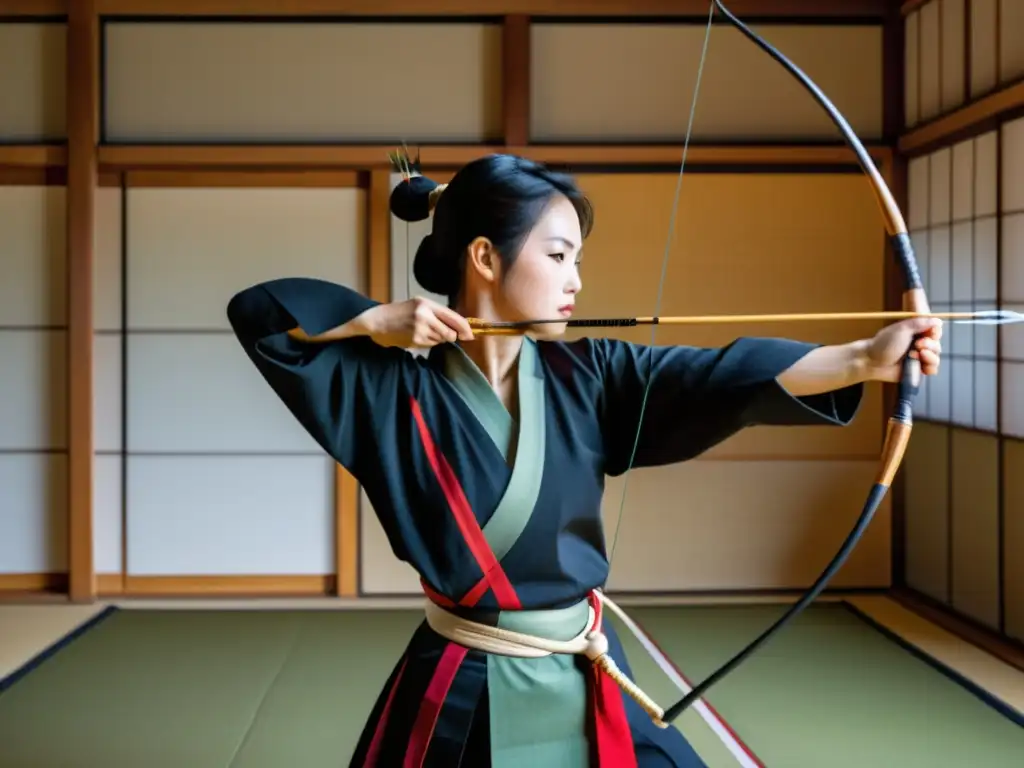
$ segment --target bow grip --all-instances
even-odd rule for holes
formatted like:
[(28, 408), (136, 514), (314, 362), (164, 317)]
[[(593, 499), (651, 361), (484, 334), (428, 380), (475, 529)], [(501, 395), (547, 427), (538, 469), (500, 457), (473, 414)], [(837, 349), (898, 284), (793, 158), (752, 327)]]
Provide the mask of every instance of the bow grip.
[[(890, 244), (897, 262), (902, 269), (905, 288), (902, 301), (903, 310), (923, 314), (930, 314), (931, 311), (918, 269), (910, 237), (905, 231), (890, 237)], [(913, 423), (912, 405), (918, 393), (922, 378), (920, 359), (912, 358), (909, 349), (902, 362), (900, 379), (897, 391), (897, 399), (893, 419), (909, 426)], [(921, 338), (920, 334), (915, 339)]]

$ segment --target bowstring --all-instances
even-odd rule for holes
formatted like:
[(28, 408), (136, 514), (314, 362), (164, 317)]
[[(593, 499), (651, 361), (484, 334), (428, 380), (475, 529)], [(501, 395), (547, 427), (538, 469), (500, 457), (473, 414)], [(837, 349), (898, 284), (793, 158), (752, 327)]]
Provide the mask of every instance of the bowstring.
[[(704, 69), (715, 10), (714, 2), (709, 2), (709, 12), (688, 121), (670, 217), (670, 222), (663, 255), (660, 279), (653, 316), (658, 317), (661, 313), (668, 262), (677, 221), (684, 173), (691, 138), (700, 86)], [(653, 377), (653, 359), (655, 339), (658, 327), (655, 322), (652, 327), (648, 351), (648, 373), (638, 419), (638, 426), (631, 453), (623, 478), (623, 490), (611, 544), (608, 553), (609, 571), (621, 528), (630, 473), (637, 454), (647, 402)]]
[[(407, 143), (403, 140), (401, 149), (388, 154), (391, 160), (391, 172), (399, 175), (398, 185), (409, 181), (419, 164), (418, 154), (415, 163), (410, 157)], [(404, 221), (405, 235), (405, 266), (406, 300), (412, 299), (411, 278), (412, 268), (410, 256), (410, 247), (411, 227), (410, 222)]]
[[(406, 288), (406, 300), (410, 300), (413, 298), (411, 288), (412, 262), (410, 242), (411, 236), (411, 225), (409, 221), (405, 221), (405, 266)], [(408, 165), (406, 169), (407, 178), (411, 178), (412, 170)], [(407, 152), (405, 157), (408, 158)]]

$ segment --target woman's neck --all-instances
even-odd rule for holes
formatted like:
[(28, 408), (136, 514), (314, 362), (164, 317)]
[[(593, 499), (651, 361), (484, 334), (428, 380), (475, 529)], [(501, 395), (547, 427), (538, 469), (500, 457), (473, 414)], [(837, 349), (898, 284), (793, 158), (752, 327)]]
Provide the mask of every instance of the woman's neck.
[(469, 342), (460, 342), (460, 346), (466, 354), (476, 365), (492, 387), (498, 388), (513, 376), (524, 339), (522, 336), (485, 336), (480, 336)]
[[(460, 342), (461, 347), (467, 355), (476, 365), (493, 388), (499, 389), (516, 370), (516, 365), (524, 340), (524, 336), (497, 336), (481, 335), (469, 342)], [(497, 319), (494, 312), (482, 307), (469, 307), (461, 304), (455, 310), (464, 317), (471, 317), (494, 322)]]

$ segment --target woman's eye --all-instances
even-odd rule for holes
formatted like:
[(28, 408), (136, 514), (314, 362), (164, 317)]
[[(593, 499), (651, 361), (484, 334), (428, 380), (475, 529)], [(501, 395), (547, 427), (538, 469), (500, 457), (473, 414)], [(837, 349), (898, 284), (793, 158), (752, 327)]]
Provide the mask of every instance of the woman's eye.
[(564, 253), (555, 253), (550, 256), (560, 262), (565, 260), (564, 259), (565, 257)]

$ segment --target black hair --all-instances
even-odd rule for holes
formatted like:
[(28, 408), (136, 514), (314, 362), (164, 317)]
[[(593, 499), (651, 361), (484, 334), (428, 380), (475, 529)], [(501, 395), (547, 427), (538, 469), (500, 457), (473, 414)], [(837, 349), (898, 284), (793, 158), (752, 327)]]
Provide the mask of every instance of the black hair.
[(570, 175), (554, 171), (539, 163), (512, 155), (492, 154), (473, 161), (461, 168), (448, 185), (441, 185), (417, 173), (409, 172), (391, 194), (390, 209), (398, 219), (411, 222), (425, 220), (434, 212), (432, 232), (423, 239), (416, 252), (413, 269), (417, 281), (428, 291), (447, 296), (450, 305), (456, 304), (464, 273), (466, 248), (477, 236), (489, 239), (499, 253), (505, 272), (511, 267), (520, 249), (552, 198), (560, 193), (571, 201), (579, 217), (583, 238), (587, 237), (593, 228), (593, 210), (590, 202)]

